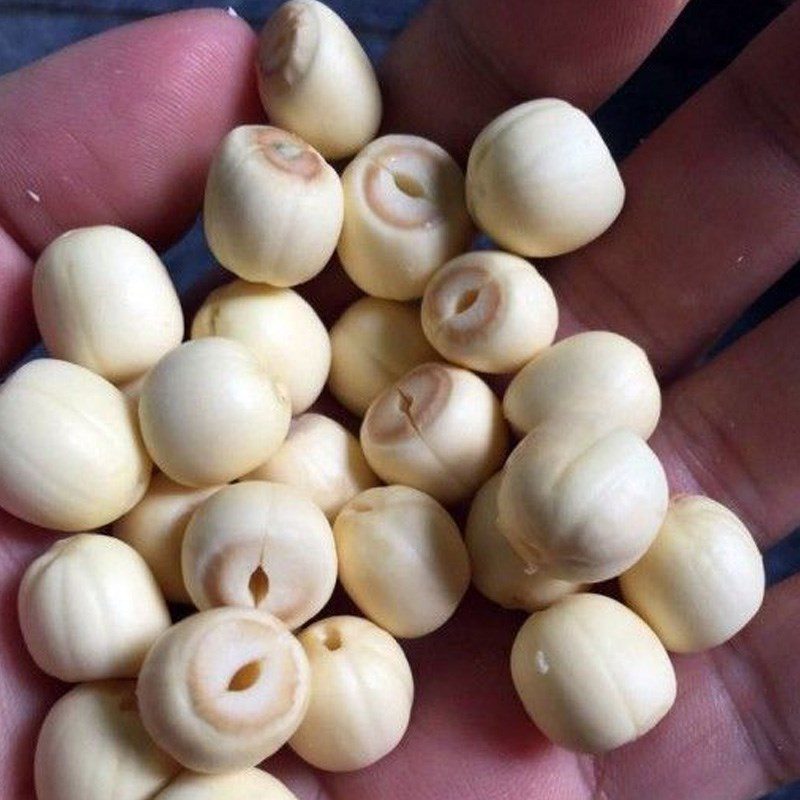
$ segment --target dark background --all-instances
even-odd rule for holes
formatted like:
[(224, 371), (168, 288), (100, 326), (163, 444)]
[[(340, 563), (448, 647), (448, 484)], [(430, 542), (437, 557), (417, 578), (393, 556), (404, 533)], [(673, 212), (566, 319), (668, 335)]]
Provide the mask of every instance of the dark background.
[[(598, 112), (595, 119), (617, 157), (623, 157), (686, 98), (733, 59), (746, 44), (791, 2), (787, 0), (693, 0), (660, 46), (614, 98)], [(0, 0), (0, 74), (5, 73), (88, 35), (157, 13), (213, 5), (226, 7), (229, 3), (210, 0)], [(326, 0), (353, 27), (373, 58), (378, 60), (393, 37), (425, 0)], [(185, 292), (197, 279), (197, 264), (211, 267), (212, 261), (197, 226), (165, 256), (179, 289)], [(720, 343), (720, 348), (800, 293), (800, 264), (757, 301)], [(766, 554), (768, 576), (772, 583), (800, 570), (800, 531)], [(280, 0), (230, 0), (237, 13), (259, 27)], [(800, 782), (771, 795), (769, 800), (800, 800)]]

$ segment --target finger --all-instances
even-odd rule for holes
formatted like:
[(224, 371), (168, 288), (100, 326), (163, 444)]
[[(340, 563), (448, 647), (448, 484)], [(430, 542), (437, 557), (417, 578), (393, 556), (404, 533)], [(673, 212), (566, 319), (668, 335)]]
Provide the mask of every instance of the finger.
[(561, 96), (586, 109), (595, 108), (621, 84), (651, 51), (688, 0), (650, 0), (646, 3), (631, 3), (624, 0), (505, 0), (433, 0), (393, 45), (380, 70), (386, 99), (386, 128), (424, 134), (463, 159), (477, 132), (501, 110), (525, 99), (542, 96)]
[(0, 620), (0, 717), (3, 721), (5, 735), (0, 738), (0, 773), (3, 777), (3, 797), (13, 800), (34, 797), (32, 754), (40, 725), (48, 709), (63, 690), (62, 686), (39, 671), (24, 648), (17, 620), (16, 599), (19, 583), (28, 564), (56, 539), (56, 535), (33, 527), (12, 517), (0, 509), (0, 606), (3, 610)]
[(0, 219), (22, 247), (33, 255), (63, 230), (98, 221), (121, 223), (160, 245), (181, 232), (198, 209), (206, 168), (212, 152), (225, 132), (238, 121), (257, 114), (252, 75), (254, 36), (245, 23), (220, 11), (194, 11), (163, 16), (109, 31), (0, 79)]
[(607, 326), (638, 341), (648, 352), (662, 377), (671, 377), (709, 347), (746, 306), (775, 281), (800, 257), (800, 47), (800, 4), (795, 4), (744, 51), (738, 60), (678, 111), (622, 165), (628, 191), (625, 209), (615, 226), (594, 244), (559, 261), (549, 275), (560, 298), (584, 327)]
[(30, 342), (31, 322), (29, 300), (30, 260), (56, 235), (70, 228), (103, 222), (127, 226), (160, 247), (173, 240), (188, 226), (199, 208), (207, 166), (214, 148), (227, 130), (243, 121), (257, 118), (258, 107), (252, 72), (255, 36), (243, 22), (220, 11), (192, 11), (160, 17), (109, 31), (0, 79), (0, 367)]
[(800, 678), (800, 664), (796, 657), (800, 641), (796, 620), (800, 610), (800, 575), (770, 590), (759, 615), (731, 642), (701, 655), (675, 658), (679, 691), (675, 708), (651, 734), (638, 742), (591, 764), (591, 797), (607, 797), (622, 800), (691, 798), (697, 800), (750, 800), (800, 775), (800, 703), (796, 689)]
[(697, 373), (673, 385), (666, 395), (662, 420), (653, 443), (665, 462), (673, 491), (700, 491), (735, 509), (748, 525), (762, 547), (770, 545), (800, 525), (800, 349), (800, 300), (795, 301), (737, 342)]

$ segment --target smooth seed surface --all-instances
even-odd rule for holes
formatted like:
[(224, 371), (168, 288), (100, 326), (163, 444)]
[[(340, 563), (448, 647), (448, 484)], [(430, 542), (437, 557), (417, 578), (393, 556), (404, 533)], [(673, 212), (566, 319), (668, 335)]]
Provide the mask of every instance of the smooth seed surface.
[(24, 641), (35, 662), (45, 672), (69, 683), (135, 677), (151, 645), (170, 625), (169, 613), (156, 581), (142, 557), (130, 546), (110, 536), (83, 533), (58, 541), (28, 567), (21, 583), (18, 595), (18, 613)]
[(290, 0), (279, 7), (268, 20), (261, 34), (256, 65), (260, 96), (267, 115), (276, 124), (301, 136), (328, 159), (339, 159), (353, 155), (373, 138), (379, 127), (382, 113), (382, 101), (377, 79), (369, 59), (357, 39), (339, 16), (327, 6), (315, 0)]
[(668, 656), (655, 634), (638, 616), (617, 601), (601, 595), (577, 594), (563, 599), (549, 609), (535, 613), (523, 626), (514, 642), (511, 658), (511, 673), (516, 690), (530, 718), (551, 741), (570, 750), (597, 754), (606, 752), (643, 736), (659, 722), (673, 705), (676, 694), (676, 676)]
[(617, 334), (604, 331), (589, 331), (566, 338), (540, 353), (517, 374), (508, 386), (503, 401), (504, 414), (515, 431), (523, 435), (541, 423), (552, 419), (585, 418), (609, 430), (625, 426), (647, 440), (655, 429), (661, 412), (661, 394), (659, 385), (645, 352), (633, 342)]
[(48, 352), (51, 356), (84, 366), (114, 383), (131, 381), (145, 372), (170, 350), (179, 345), (183, 336), (184, 322), (179, 299), (165, 267), (155, 252), (144, 240), (127, 230), (108, 225), (73, 230), (61, 235), (46, 248), (36, 263), (33, 275), (33, 302), (38, 326)]
[(466, 180), (467, 203), (477, 225), (503, 248), (527, 257), (555, 256), (578, 249), (599, 236), (615, 221), (623, 206), (625, 191), (618, 169), (603, 139), (590, 119), (581, 111), (563, 100), (546, 98), (524, 103), (503, 113), (486, 127), (475, 140), (469, 155)]
[(185, 586), (181, 565), (181, 551), (185, 529), (195, 509), (218, 490), (219, 486), (198, 489), (183, 486), (172, 481), (166, 475), (159, 473), (154, 476), (143, 499), (124, 516), (115, 522), (112, 527), (113, 535), (130, 545), (144, 558), (168, 602), (191, 604), (191, 599)]
[(531, 569), (538, 569), (548, 576), (570, 581), (597, 582), (618, 576), (642, 557), (654, 539), (665, 517), (668, 503), (668, 488), (663, 466), (641, 437), (624, 428), (605, 433), (604, 428), (576, 419), (545, 423), (531, 431), (510, 455), (506, 463), (498, 497), (500, 528), (513, 548)]
[(224, 138), (211, 164), (206, 186), (203, 218), (206, 238), (212, 252), (221, 264), (239, 277), (249, 281), (286, 288), (307, 281), (322, 270), (335, 250), (343, 220), (343, 196), (341, 182), (335, 170), (311, 147), (295, 135), (270, 126), (249, 125), (236, 128)]
[(281, 782), (262, 770), (254, 768), (220, 775), (206, 775), (186, 772), (182, 773), (165, 789), (156, 796), (153, 800), (297, 800), (296, 796)]
[(324, 386), (330, 369), (331, 349), (328, 333), (313, 308), (298, 294), (290, 289), (282, 289), (238, 280), (212, 291), (194, 317), (190, 338), (217, 336), (236, 340), (249, 347), (259, 359), (271, 377), (285, 387), (291, 399), (292, 413), (296, 415), (304, 412), (316, 401)]
[(339, 578), (346, 591), (365, 615), (394, 635), (401, 637), (417, 637), (430, 633), (443, 625), (456, 610), (468, 587), (470, 576), (469, 559), (457, 525), (441, 505), (420, 491), (404, 486), (370, 488), (345, 506), (333, 526), (339, 560)]
[(357, 439), (336, 421), (319, 414), (307, 413), (292, 420), (286, 441), (270, 459), (247, 477), (252, 480), (270, 481), (290, 485), (306, 493), (311, 500), (332, 521), (346, 503), (362, 491), (378, 485), (379, 480), (367, 463)]
[(299, 637), (310, 663), (311, 675), (310, 705), (303, 722), (290, 741), (290, 747), (308, 763), (322, 770), (341, 772), (363, 769), (375, 763), (397, 747), (408, 727), (414, 695), (414, 683), (410, 667), (402, 649), (392, 636), (369, 621), (351, 616), (338, 616), (319, 621), (302, 632)]
[(80, 685), (64, 695), (50, 710), (40, 732), (35, 753), (34, 766), (36, 796), (38, 800), (141, 800), (152, 797), (179, 772), (180, 766), (156, 747), (145, 730), (138, 715), (134, 681), (109, 681)]
[(330, 390), (339, 402), (357, 416), (363, 417), (372, 401), (384, 390), (416, 366), (438, 360), (438, 354), (426, 339), (421, 326), (419, 308), (413, 304), (368, 297), (363, 297), (352, 304), (337, 321), (331, 329), (332, 360), (329, 381)]
[(289, 398), (282, 386), (276, 383), (250, 349), (236, 341), (217, 337), (210, 337), (188, 342), (166, 356), (148, 375), (140, 398), (139, 413), (143, 437), (149, 452), (160, 469), (174, 481), (189, 486), (200, 487), (224, 484), (253, 470), (275, 452), (287, 435), (291, 411)]
[(0, 386), (0, 505), (13, 515), (39, 526), (72, 532), (102, 527), (128, 511), (143, 495), (148, 485), (152, 465), (140, 437), (135, 411), (122, 393), (104, 379), (83, 367), (54, 359), (37, 359), (20, 368)]
[(665, 520), (653, 544), (641, 560), (620, 577), (620, 585), (626, 602), (649, 623), (669, 651), (684, 653), (701, 651), (715, 647), (733, 637), (756, 615), (762, 603), (765, 589), (765, 576), (763, 559), (751, 534), (735, 514), (721, 504), (703, 496), (679, 496), (672, 500)]
[(506, 608), (533, 611), (545, 608), (563, 597), (580, 589), (582, 584), (549, 577), (538, 570), (531, 571), (511, 547), (498, 526), (498, 507), (497, 500), (502, 476), (499, 472), (481, 488), (472, 501), (465, 531), (465, 541), (470, 556), (473, 584), (485, 597)]

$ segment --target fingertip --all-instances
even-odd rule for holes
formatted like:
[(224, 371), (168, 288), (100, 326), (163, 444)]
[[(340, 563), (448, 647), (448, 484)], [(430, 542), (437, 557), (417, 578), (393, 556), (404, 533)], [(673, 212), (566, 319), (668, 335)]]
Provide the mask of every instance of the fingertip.
[[(105, 222), (127, 226), (159, 246), (167, 245), (183, 232), (199, 209), (206, 170), (219, 140), (234, 126), (262, 118), (253, 69), (256, 35), (245, 21), (218, 9), (199, 9), (158, 16), (100, 34), (4, 77), (0, 87), (0, 213), (8, 231), (28, 253), (36, 254), (57, 234), (69, 228)], [(42, 199), (33, 215), (25, 190), (32, 186)]]
[(185, 39), (187, 44), (202, 42), (218, 47), (221, 54), (229, 59), (233, 67), (244, 54), (249, 58), (254, 57), (257, 41), (256, 33), (246, 20), (239, 16), (233, 9), (227, 10), (220, 8), (208, 7), (204, 8), (182, 10), (157, 16), (119, 30), (133, 30), (137, 25), (152, 26), (152, 34), (159, 32), (168, 37), (176, 37), (172, 44), (176, 44), (179, 38)]

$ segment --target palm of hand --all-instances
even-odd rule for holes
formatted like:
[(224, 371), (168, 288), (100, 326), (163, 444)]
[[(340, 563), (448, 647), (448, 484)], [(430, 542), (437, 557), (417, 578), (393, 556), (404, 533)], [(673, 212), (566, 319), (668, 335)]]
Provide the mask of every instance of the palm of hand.
[[(563, 310), (562, 335), (583, 327), (616, 329), (646, 346), (667, 388), (663, 422), (653, 442), (667, 465), (674, 491), (703, 491), (734, 507), (765, 547), (800, 523), (800, 358), (800, 307), (796, 301), (704, 368), (685, 368), (738, 312), (789, 267), (800, 249), (800, 146), (800, 57), (794, 45), (800, 29), (800, 6), (794, 7), (750, 47), (744, 56), (665, 124), (622, 168), (630, 196), (621, 220), (604, 239), (548, 268)], [(378, 766), (357, 775), (321, 776), (283, 754), (269, 765), (303, 798), (609, 798), (749, 798), (800, 772), (800, 726), (797, 702), (800, 587), (796, 578), (770, 590), (760, 616), (734, 641), (707, 654), (676, 659), (680, 690), (674, 712), (646, 739), (602, 759), (581, 758), (548, 745), (526, 719), (508, 680), (507, 654), (522, 617), (495, 609), (473, 594), (444, 631), (406, 646), (417, 676), (418, 698), (411, 729), (401, 747)], [(251, 77), (253, 38), (244, 25), (219, 12), (191, 12), (121, 29), (0, 80), (0, 365), (7, 365), (33, 337), (29, 295), (30, 260), (58, 231), (101, 221), (126, 225), (160, 245), (179, 235), (197, 209), (209, 154), (227, 128), (258, 117)], [(496, 111), (524, 96), (563, 95), (585, 107), (595, 107), (633, 69), (673, 19), (680, 2), (660, 0), (632, 9), (627, 3), (551, 3), (433, 2), (420, 23), (402, 38), (386, 62), (389, 120), (430, 135), (462, 155), (472, 135)], [(53, 538), (0, 512), (0, 589), (5, 610), (0, 627), (0, 700), (6, 735), (0, 742), (0, 778), (8, 800), (31, 798), (31, 751), (42, 715), (62, 689), (38, 673), (23, 649), (14, 611), (16, 589), (24, 567)], [(344, 286), (331, 271), (308, 287), (333, 318), (344, 303)], [(537, 31), (537, 49), (511, 48), (525, 29)], [(42, 196), (34, 205), (27, 188)]]

